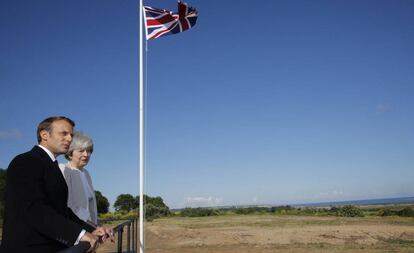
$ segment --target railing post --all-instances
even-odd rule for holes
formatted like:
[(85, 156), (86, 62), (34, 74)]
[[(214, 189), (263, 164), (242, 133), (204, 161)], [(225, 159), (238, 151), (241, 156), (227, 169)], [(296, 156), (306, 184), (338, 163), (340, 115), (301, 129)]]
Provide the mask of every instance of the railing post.
[(131, 232), (131, 221), (129, 221), (127, 227), (127, 252), (130, 253), (130, 248)]
[(135, 232), (135, 219), (133, 219), (131, 220), (132, 224), (132, 252), (136, 253), (134, 252), (136, 252), (135, 245), (135, 235), (136, 237)]
[[(123, 237), (124, 227), (127, 226), (126, 250), (125, 253), (130, 253), (132, 252), (137, 253), (138, 251), (138, 247), (142, 247), (139, 245), (138, 236), (138, 218), (134, 218), (136, 219), (129, 219), (126, 221), (114, 227), (114, 232), (117, 234), (118, 238), (117, 252), (122, 253), (123, 243)], [(106, 219), (108, 220), (103, 220), (100, 222), (106, 221), (106, 222), (110, 221), (119, 220), (126, 220), (124, 219)]]
[(123, 227), (119, 230), (118, 235), (118, 251), (116, 252), (121, 253), (122, 253), (122, 243), (123, 239), (122, 237), (123, 231)]
[[(135, 230), (136, 228), (135, 232), (136, 230), (138, 235), (138, 217), (135, 221)], [(136, 240), (135, 243), (135, 248), (137, 249), (137, 253), (138, 253), (138, 245), (140, 247), (142, 246), (137, 244), (139, 243), (138, 240)]]

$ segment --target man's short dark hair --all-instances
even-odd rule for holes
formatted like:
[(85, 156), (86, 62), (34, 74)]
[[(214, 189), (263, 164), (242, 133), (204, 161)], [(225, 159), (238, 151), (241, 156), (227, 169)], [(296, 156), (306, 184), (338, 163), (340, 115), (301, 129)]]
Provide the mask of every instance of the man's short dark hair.
[(41, 142), (41, 138), (40, 133), (41, 131), (45, 130), (50, 133), (51, 131), (51, 126), (53, 122), (60, 120), (64, 120), (66, 121), (74, 127), (75, 126), (75, 122), (72, 120), (64, 116), (52, 116), (54, 117), (49, 117), (40, 122), (37, 129), (37, 139), (39, 144)]

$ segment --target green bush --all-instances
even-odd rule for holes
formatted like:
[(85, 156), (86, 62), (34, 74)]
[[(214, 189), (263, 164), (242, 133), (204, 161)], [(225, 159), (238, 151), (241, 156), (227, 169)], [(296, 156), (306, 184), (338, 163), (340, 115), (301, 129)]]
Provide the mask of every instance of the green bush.
[(159, 206), (152, 204), (146, 204), (145, 207), (145, 218), (147, 221), (151, 221), (157, 218), (168, 216), (171, 214), (171, 213), (168, 207), (166, 206)]
[(212, 209), (208, 208), (185, 208), (180, 212), (180, 216), (185, 217), (198, 217), (211, 216), (215, 216), (219, 215), (219, 211), (217, 210)]
[(251, 214), (255, 213), (255, 209), (253, 208), (237, 208), (233, 211), (235, 212), (233, 213), (245, 215), (247, 214)]
[(104, 214), (100, 214), (99, 217), (100, 220), (113, 219), (134, 219), (138, 217), (138, 215), (136, 211), (130, 211), (132, 212), (124, 213), (109, 213), (109, 212)]
[(118, 213), (113, 213), (107, 212), (109, 213), (99, 214), (99, 218), (100, 220), (111, 219), (121, 219), (123, 215), (124, 214)]
[[(144, 204), (144, 208), (145, 218), (148, 222), (158, 218), (171, 215), (169, 208), (164, 202), (162, 198), (158, 196), (156, 197), (151, 197), (145, 194), (143, 200)], [(120, 213), (121, 218), (134, 218), (138, 215), (139, 207), (139, 196), (134, 197), (130, 194), (120, 194), (117, 198), (114, 204), (115, 209), (117, 213)]]
[(117, 213), (118, 212), (127, 213), (136, 208), (135, 198), (130, 194), (120, 194), (117, 198), (114, 204), (114, 207)]
[(271, 207), (269, 211), (270, 213), (279, 214), (285, 214), (289, 213), (293, 210), (296, 209), (288, 205), (286, 206), (275, 206)]
[(108, 200), (105, 196), (104, 197), (100, 191), (95, 191), (95, 195), (97, 204), (97, 211), (99, 214), (108, 213), (109, 209), (109, 205), (110, 205)]
[(378, 212), (378, 216), (391, 216), (396, 215), (396, 212), (390, 209), (380, 209)]
[(347, 217), (363, 217), (364, 215), (362, 210), (358, 207), (351, 205), (347, 205), (337, 208), (336, 216)]
[(409, 207), (406, 207), (401, 210), (397, 212), (398, 217), (399, 216), (406, 217), (414, 217), (414, 211), (413, 209)]
[[(144, 210), (145, 214), (145, 218), (147, 221), (151, 221), (157, 218), (163, 217), (171, 215), (171, 213), (169, 207), (164, 203), (163, 199), (159, 196), (155, 197), (151, 197), (146, 195), (144, 195), (144, 205), (145, 209)], [(137, 209), (138, 207), (139, 209), (139, 196), (136, 196), (135, 201)]]

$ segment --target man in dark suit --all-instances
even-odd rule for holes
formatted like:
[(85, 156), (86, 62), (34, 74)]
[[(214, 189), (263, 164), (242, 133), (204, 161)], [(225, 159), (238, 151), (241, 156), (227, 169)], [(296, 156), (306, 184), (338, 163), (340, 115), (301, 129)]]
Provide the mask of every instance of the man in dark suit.
[[(65, 180), (57, 164), (56, 156), (66, 153), (72, 140), (74, 122), (67, 117), (50, 117), (40, 123), (37, 130), (38, 145), (34, 146), (32, 150), (14, 157), (7, 170), (7, 181), (5, 197), (5, 208), (2, 241), (0, 248), (0, 253), (54, 253), (77, 244), (81, 241), (89, 242), (93, 246), (97, 245), (98, 236), (106, 236), (109, 232), (102, 228), (95, 228), (79, 219), (67, 206), (68, 190)], [(91, 247), (90, 251), (96, 250)]]

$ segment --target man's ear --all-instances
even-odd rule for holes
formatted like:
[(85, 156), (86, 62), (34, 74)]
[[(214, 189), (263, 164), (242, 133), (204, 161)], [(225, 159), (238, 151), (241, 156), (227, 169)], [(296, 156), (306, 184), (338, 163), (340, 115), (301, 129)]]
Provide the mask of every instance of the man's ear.
[(46, 141), (49, 137), (49, 132), (45, 130), (43, 130), (40, 132), (40, 136), (42, 141)]

